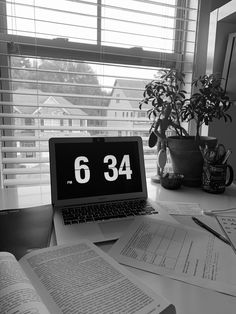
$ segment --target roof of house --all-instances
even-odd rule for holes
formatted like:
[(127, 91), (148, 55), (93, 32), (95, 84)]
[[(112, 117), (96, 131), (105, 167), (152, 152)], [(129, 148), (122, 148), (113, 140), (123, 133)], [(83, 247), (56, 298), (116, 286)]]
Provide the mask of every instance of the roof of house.
[(141, 99), (142, 97), (145, 86), (147, 83), (147, 81), (136, 80), (118, 79), (115, 82), (114, 87), (120, 87), (123, 91), (126, 97), (127, 96), (129, 98), (136, 98)]
[[(62, 113), (69, 114), (86, 115), (88, 114), (79, 108), (76, 108), (77, 107), (62, 96), (52, 96), (42, 92), (35, 89), (17, 89), (13, 95), (13, 101), (15, 106), (19, 112), (26, 114), (34, 114), (35, 112), (40, 110), (41, 113), (48, 114), (57, 111), (59, 115), (62, 111)], [(50, 107), (43, 107), (47, 104)], [(73, 106), (74, 108), (70, 108)]]
[(118, 79), (117, 79), (114, 84), (114, 88), (113, 89), (112, 94), (114, 94), (115, 90), (120, 89), (124, 93), (125, 97), (135, 99), (129, 101), (132, 107), (136, 109), (139, 107), (139, 101), (143, 98), (143, 94), (146, 84), (150, 81), (140, 80)]

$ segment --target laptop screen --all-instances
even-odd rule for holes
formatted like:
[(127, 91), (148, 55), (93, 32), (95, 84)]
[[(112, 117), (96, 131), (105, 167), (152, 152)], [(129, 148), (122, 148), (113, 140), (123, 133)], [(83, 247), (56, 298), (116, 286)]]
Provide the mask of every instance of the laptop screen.
[(143, 157), (142, 141), (140, 137), (89, 137), (75, 138), (50, 138), (49, 143), (51, 182), (52, 198), (53, 204), (61, 205), (80, 204), (92, 202), (146, 197), (146, 182)]

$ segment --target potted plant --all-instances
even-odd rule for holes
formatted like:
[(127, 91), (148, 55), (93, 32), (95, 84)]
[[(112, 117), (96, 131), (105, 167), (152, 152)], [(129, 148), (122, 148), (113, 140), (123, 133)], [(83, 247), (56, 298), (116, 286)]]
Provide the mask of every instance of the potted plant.
[(164, 167), (159, 165), (159, 154), (164, 151), (162, 155), (166, 160), (166, 154), (165, 154), (167, 142), (167, 130), (172, 129), (181, 138), (188, 135), (187, 131), (181, 126), (181, 110), (185, 100), (186, 91), (182, 88), (184, 85), (184, 73), (174, 69), (169, 70), (164, 70), (160, 79), (155, 79), (146, 85), (143, 95), (143, 98), (140, 102), (139, 108), (142, 109), (144, 105), (151, 104), (151, 108), (147, 110), (147, 114), (152, 123), (148, 133), (150, 134), (148, 143), (151, 148), (157, 145), (158, 157), (157, 175), (152, 178), (154, 182), (160, 182), (160, 178)]
[[(168, 146), (174, 171), (185, 175), (184, 184), (190, 186), (199, 186), (201, 183), (201, 175), (203, 164), (203, 159), (199, 147), (201, 145), (216, 146), (218, 140), (214, 138), (200, 136), (200, 126), (205, 123), (207, 125), (215, 119), (219, 119), (224, 118), (225, 121), (231, 121), (231, 117), (227, 112), (230, 107), (231, 103), (225, 92), (220, 85), (222, 79), (213, 74), (201, 76), (192, 83), (197, 90), (190, 98), (185, 99), (186, 91), (182, 89), (184, 82), (184, 74), (174, 69), (164, 71), (160, 81), (155, 80), (146, 85), (143, 95), (143, 99), (140, 102), (140, 110), (144, 104), (151, 104), (152, 107), (147, 112), (149, 118), (152, 122), (149, 132), (149, 146), (152, 147), (157, 144), (159, 150)], [(182, 121), (188, 122), (192, 120), (196, 122), (196, 136), (189, 136), (188, 132), (181, 126)], [(166, 132), (168, 128), (175, 130), (176, 135), (167, 137)]]

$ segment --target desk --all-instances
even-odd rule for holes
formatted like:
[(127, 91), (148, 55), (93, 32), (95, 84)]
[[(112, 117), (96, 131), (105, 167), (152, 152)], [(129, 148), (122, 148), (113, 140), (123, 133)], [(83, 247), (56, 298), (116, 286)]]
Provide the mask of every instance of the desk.
[[(164, 277), (149, 273), (136, 269), (129, 268), (135, 275), (150, 287), (158, 294), (162, 295), (175, 305), (178, 314), (236, 314), (236, 298), (207, 289), (191, 285)], [(188, 202), (199, 203), (201, 207), (206, 210), (236, 207), (236, 186), (234, 185), (227, 188), (224, 194), (215, 195), (206, 193), (199, 188), (193, 188), (183, 187), (179, 190), (173, 191), (163, 189), (160, 185), (152, 183), (148, 180), (148, 189), (149, 197), (155, 201), (165, 201)], [(47, 185), (40, 187), (32, 187), (4, 190), (0, 190), (0, 209), (23, 207), (46, 204), (50, 202), (50, 189)], [(107, 253), (112, 244), (108, 243), (99, 246)], [(188, 220), (187, 216), (180, 219)], [(210, 216), (206, 219), (212, 219)]]

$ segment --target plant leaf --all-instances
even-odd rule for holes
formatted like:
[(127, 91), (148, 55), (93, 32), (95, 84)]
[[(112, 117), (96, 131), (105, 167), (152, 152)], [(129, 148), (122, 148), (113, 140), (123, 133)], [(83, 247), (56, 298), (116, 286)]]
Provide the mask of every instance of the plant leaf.
[(157, 137), (155, 133), (153, 132), (151, 132), (149, 136), (148, 144), (150, 148), (151, 146), (151, 148), (154, 147), (157, 143)]

